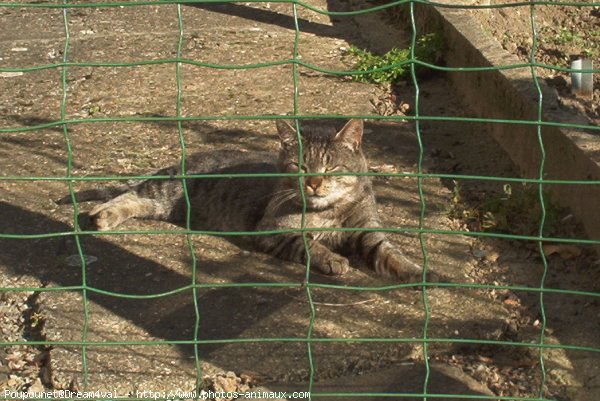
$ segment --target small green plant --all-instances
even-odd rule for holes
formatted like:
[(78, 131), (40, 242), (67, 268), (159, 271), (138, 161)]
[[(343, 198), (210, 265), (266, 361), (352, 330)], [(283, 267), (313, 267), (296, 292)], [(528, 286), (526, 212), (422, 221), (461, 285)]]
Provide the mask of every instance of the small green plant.
[[(503, 186), (502, 193), (495, 196), (491, 196), (480, 202), (473, 205), (466, 205), (461, 194), (462, 189), (459, 184), (455, 182), (448, 217), (455, 219), (462, 219), (472, 230), (492, 231), (496, 232), (526, 235), (538, 235), (542, 213), (538, 187), (526, 184), (514, 188), (509, 183)], [(560, 216), (563, 210), (551, 202), (550, 193), (544, 192), (546, 215), (543, 234), (547, 236), (556, 234), (560, 227)]]
[(90, 104), (87, 108), (87, 112), (89, 116), (94, 117), (94, 115), (101, 112), (102, 111), (100, 106), (98, 105)]
[(462, 220), (469, 225), (477, 224), (480, 220), (480, 214), (478, 208), (470, 207), (464, 202), (462, 194), (463, 191), (460, 182), (453, 180), (453, 185), (451, 203), (447, 211), (448, 218)]
[[(564, 27), (559, 29), (552, 27), (544, 27), (539, 31), (544, 35), (540, 35), (540, 41), (548, 45), (566, 46), (578, 49), (581, 56), (591, 59), (595, 59), (599, 57), (600, 53), (600, 27), (586, 32), (576, 32)], [(573, 49), (569, 49), (569, 53), (573, 53)]]
[(587, 58), (592, 59), (597, 58), (599, 55), (600, 54), (598, 50), (591, 47), (587, 47), (582, 50), (582, 55)]
[[(407, 49), (399, 49), (395, 48), (381, 56), (374, 55), (367, 51), (352, 47), (349, 54), (356, 59), (355, 70), (360, 71), (369, 71), (387, 67), (401, 63), (406, 63), (410, 57), (410, 51)], [(353, 75), (353, 79), (359, 82), (385, 84), (392, 83), (407, 76), (410, 68), (409, 64), (403, 64), (394, 67), (379, 71), (375, 71), (365, 74), (357, 75)]]
[[(407, 79), (410, 75), (411, 48), (402, 49), (394, 48), (381, 56), (375, 55), (368, 51), (359, 49), (353, 46), (348, 53), (356, 60), (354, 69), (358, 71), (364, 71), (369, 73), (357, 75), (353, 75), (353, 79), (360, 82), (383, 84), (392, 84), (402, 79)], [(439, 35), (433, 33), (421, 36), (417, 39), (417, 43), (415, 51), (415, 58), (421, 61), (433, 63), (438, 59), (441, 52), (443, 42)]]
[(565, 44), (572, 43), (576, 45), (580, 45), (583, 44), (584, 40), (581, 36), (576, 33), (572, 32), (566, 28), (562, 28), (555, 38), (555, 43), (563, 45)]

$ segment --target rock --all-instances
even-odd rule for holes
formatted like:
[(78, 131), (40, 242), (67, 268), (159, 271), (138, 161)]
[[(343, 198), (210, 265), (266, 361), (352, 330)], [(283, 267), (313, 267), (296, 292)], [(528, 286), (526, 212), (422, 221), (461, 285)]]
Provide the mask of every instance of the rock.
[(40, 379), (41, 378), (36, 378), (35, 380), (30, 387), (29, 386), (28, 392), (40, 393), (44, 391), (45, 389)]

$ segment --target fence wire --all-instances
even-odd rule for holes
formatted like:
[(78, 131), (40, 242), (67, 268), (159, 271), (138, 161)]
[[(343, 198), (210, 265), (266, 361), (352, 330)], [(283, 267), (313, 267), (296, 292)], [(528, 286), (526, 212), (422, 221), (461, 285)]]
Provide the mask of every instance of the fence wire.
[[(536, 6), (546, 5), (587, 7), (598, 6), (598, 2), (560, 1), (531, 1), (478, 5), (438, 3), (425, 0), (402, 0), (352, 11), (334, 12), (312, 6), (301, 1), (289, 0), (268, 0), (272, 3), (289, 3), (292, 7), (295, 33), (292, 59), (271, 62), (239, 65), (216, 64), (183, 58), (184, 16), (182, 4), (235, 3), (227, 0), (172, 0), (75, 3), (64, 0), (60, 3), (33, 2), (29, 3), (0, 2), (0, 11), (4, 8), (33, 8), (62, 9), (65, 43), (61, 62), (24, 67), (0, 68), (0, 72), (26, 73), (43, 70), (60, 70), (62, 90), (59, 120), (23, 127), (0, 127), (0, 133), (25, 132), (55, 127), (62, 129), (68, 155), (66, 175), (62, 177), (38, 176), (1, 176), (0, 181), (62, 181), (67, 183), (74, 204), (73, 229), (69, 231), (35, 234), (0, 234), (0, 239), (32, 240), (57, 237), (70, 237), (74, 240), (81, 264), (81, 285), (39, 288), (23, 287), (0, 288), (0, 292), (46, 292), (79, 291), (83, 297), (84, 325), (80, 341), (3, 341), (0, 346), (31, 345), (81, 347), (84, 381), (88, 379), (87, 347), (110, 347), (126, 345), (193, 345), (196, 370), (196, 391), (202, 382), (201, 357), (197, 347), (203, 344), (223, 344), (273, 342), (306, 344), (309, 367), (309, 390), (313, 396), (346, 397), (352, 396), (439, 399), (437, 398), (549, 401), (545, 393), (547, 379), (544, 350), (555, 349), (600, 353), (600, 348), (570, 344), (546, 343), (545, 338), (547, 324), (544, 296), (548, 294), (578, 295), (599, 298), (600, 294), (595, 292), (547, 288), (548, 262), (543, 248), (546, 242), (600, 245), (600, 239), (576, 239), (545, 236), (544, 231), (547, 214), (544, 185), (600, 185), (600, 180), (553, 180), (545, 178), (546, 156), (542, 128), (548, 126), (600, 131), (598, 126), (545, 121), (543, 114), (543, 96), (536, 70), (542, 68), (564, 72), (573, 71), (567, 68), (539, 63), (536, 59), (538, 36), (536, 21)], [(210, 178), (254, 177), (258, 174), (186, 174), (187, 146), (183, 131), (183, 123), (193, 121), (230, 120), (295, 119), (298, 133), (301, 119), (336, 119), (359, 118), (374, 120), (414, 121), (419, 153), (416, 173), (363, 173), (359, 175), (417, 178), (420, 210), (418, 228), (315, 228), (306, 226), (306, 198), (302, 190), (303, 215), (300, 229), (233, 232), (194, 230), (191, 225), (192, 208), (185, 178)], [(198, 261), (191, 236), (198, 234), (229, 236), (270, 235), (299, 232), (303, 237), (306, 254), (305, 288), (310, 308), (310, 320), (305, 337), (271, 338), (232, 338), (205, 340), (198, 338), (202, 319), (202, 305), (198, 304), (197, 290), (205, 288), (224, 288), (265, 287), (298, 288), (298, 282), (266, 283), (230, 283), (212, 284), (197, 282)], [(415, 20), (416, 4), (446, 8), (487, 9), (518, 7), (529, 10), (533, 40), (529, 62), (501, 66), (452, 68), (428, 63), (417, 59), (415, 54), (418, 32)], [(367, 71), (346, 71), (325, 69), (301, 60), (299, 51), (300, 29), (298, 21), (298, 7), (329, 16), (349, 17), (399, 6), (409, 6), (412, 31), (410, 60)], [(472, 123), (519, 124), (535, 126), (541, 155), (538, 178), (519, 178), (450, 174), (425, 173), (423, 168), (424, 150), (420, 125), (421, 121), (458, 121)], [(375, 231), (413, 233), (418, 234), (423, 260), (423, 278), (421, 282), (373, 287), (324, 284), (311, 282), (310, 259), (307, 232), (332, 231)], [(165, 292), (147, 295), (135, 295), (104, 290), (88, 285), (86, 276), (87, 268), (81, 238), (87, 235), (185, 234), (191, 257), (191, 284)], [(536, 184), (542, 214), (536, 236), (426, 228), (424, 222), (427, 208), (423, 187), (424, 180), (432, 178), (513, 182)], [(70, 47), (69, 13), (74, 8), (141, 7), (149, 5), (176, 5), (179, 31), (176, 57), (172, 58), (126, 62), (69, 62)], [(104, 122), (125, 123), (148, 122), (176, 122), (181, 149), (181, 174), (174, 176), (123, 176), (83, 177), (73, 176), (73, 156), (69, 127), (78, 124)], [(473, 72), (529, 68), (538, 94), (537, 118), (532, 120), (513, 120), (489, 118), (453, 117), (422, 115), (420, 111), (420, 91), (416, 71), (419, 66), (435, 70)], [(175, 117), (141, 117), (67, 118), (67, 103), (68, 95), (67, 70), (74, 67), (128, 67), (172, 63), (176, 68), (177, 98)], [(526, 342), (461, 338), (436, 338), (429, 335), (430, 310), (427, 288), (432, 287), (509, 290), (533, 293), (539, 296), (541, 322), (539, 340), (534, 343)], [(346, 392), (324, 393), (313, 392), (315, 371), (312, 344), (330, 342), (384, 342), (421, 344), (426, 371), (422, 393), (354, 393)], [(435, 394), (428, 392), (430, 377), (429, 344), (469, 344), (537, 348), (541, 377), (538, 393), (535, 398), (455, 394)], [(148, 179), (182, 179), (186, 207), (185, 230), (118, 230), (100, 232), (82, 230), (78, 223), (79, 206), (75, 199), (74, 183), (84, 181), (141, 180)], [(291, 65), (293, 82), (293, 114), (289, 116), (258, 115), (240, 116), (216, 116), (206, 115), (187, 117), (182, 116), (182, 87), (181, 66), (185, 64), (222, 70), (246, 70)], [(486, 237), (536, 242), (544, 269), (538, 287), (458, 283), (431, 283), (426, 280), (429, 260), (425, 238), (432, 234)], [(422, 288), (424, 316), (422, 336), (413, 338), (314, 338), (313, 331), (317, 314), (311, 291), (320, 287), (358, 291), (384, 291), (411, 287)], [(414, 116), (344, 115), (305, 115), (299, 113), (299, 93), (298, 67), (337, 76), (361, 75), (396, 68), (409, 64), (415, 91)], [(128, 299), (148, 299), (164, 297), (191, 290), (194, 301), (194, 338), (190, 340), (138, 341), (88, 341), (89, 323), (88, 294), (93, 293)], [(301, 165), (297, 174), (259, 174), (266, 177), (296, 176), (301, 184), (304, 177), (323, 173), (303, 173)], [(298, 135), (300, 164), (303, 158), (302, 136)], [(246, 3), (262, 3), (266, 0), (245, 0)], [(577, 72), (598, 72), (598, 70), (577, 70)], [(136, 400), (142, 398), (130, 397), (121, 400)]]

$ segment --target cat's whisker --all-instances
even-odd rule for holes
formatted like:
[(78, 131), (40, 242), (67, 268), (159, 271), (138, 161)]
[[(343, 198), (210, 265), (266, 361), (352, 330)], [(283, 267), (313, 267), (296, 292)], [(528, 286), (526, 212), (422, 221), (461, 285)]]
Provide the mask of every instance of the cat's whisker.
[(270, 198), (271, 201), (267, 207), (266, 211), (274, 211), (278, 209), (281, 204), (290, 199), (292, 199), (296, 191), (293, 189), (283, 189), (285, 190), (280, 190), (267, 195), (260, 199)]
[(286, 198), (293, 195), (295, 196), (296, 192), (295, 190), (291, 190), (287, 189), (289, 190), (284, 190), (274, 193), (271, 197), (272, 200), (278, 201), (283, 198)]
[(269, 212), (274, 212), (281, 206), (286, 202), (290, 200), (296, 198), (297, 194), (295, 190), (291, 190), (291, 192), (280, 195), (278, 197), (274, 198), (274, 202), (272, 201), (267, 208), (268, 213)]
[(298, 192), (294, 189), (293, 188), (291, 189), (285, 189), (278, 191), (272, 193), (267, 196), (273, 197), (285, 194), (294, 193)]

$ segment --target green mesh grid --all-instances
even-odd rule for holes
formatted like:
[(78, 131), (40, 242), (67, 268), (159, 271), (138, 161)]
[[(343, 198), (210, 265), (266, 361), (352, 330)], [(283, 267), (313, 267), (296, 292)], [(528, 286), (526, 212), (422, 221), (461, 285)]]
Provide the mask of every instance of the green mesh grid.
[[(82, 278), (81, 285), (40, 288), (0, 288), (0, 292), (19, 292), (81, 291), (83, 298), (84, 324), (81, 341), (24, 341), (0, 342), (0, 346), (24, 345), (69, 346), (81, 347), (84, 381), (88, 377), (87, 346), (95, 346), (186, 344), (195, 346), (194, 352), (198, 389), (202, 379), (201, 358), (197, 349), (200, 344), (254, 343), (261, 342), (298, 342), (306, 345), (309, 365), (309, 390), (313, 396), (347, 397), (352, 396), (440, 398), (545, 401), (546, 372), (544, 350), (551, 349), (572, 350), (599, 353), (600, 348), (545, 342), (546, 317), (544, 294), (563, 294), (600, 297), (600, 293), (544, 287), (549, 266), (544, 251), (545, 242), (599, 245), (600, 239), (578, 239), (549, 237), (543, 235), (547, 215), (544, 185), (600, 185), (600, 180), (545, 180), (546, 155), (542, 133), (543, 126), (551, 126), (600, 131), (598, 126), (554, 122), (543, 120), (543, 95), (535, 69), (542, 68), (565, 72), (569, 69), (537, 62), (535, 56), (537, 48), (536, 6), (547, 5), (589, 7), (598, 6), (598, 2), (560, 1), (528, 1), (487, 5), (446, 4), (420, 0), (402, 0), (354, 11), (332, 12), (292, 0), (268, 0), (272, 3), (288, 3), (292, 5), (295, 34), (292, 58), (273, 62), (241, 65), (219, 65), (182, 58), (184, 23), (182, 5), (202, 3), (235, 3), (227, 0), (194, 0), (118, 1), (107, 3), (74, 3), (64, 0), (62, 4), (39, 3), (0, 3), (0, 8), (42, 8), (63, 10), (65, 41), (62, 62), (21, 68), (0, 68), (0, 72), (27, 72), (56, 69), (61, 71), (62, 97), (59, 120), (26, 127), (0, 128), (0, 133), (23, 132), (55, 127), (62, 129), (68, 154), (66, 175), (62, 177), (22, 176), (2, 176), (0, 181), (62, 181), (67, 183), (74, 205), (73, 230), (40, 234), (0, 234), (0, 238), (30, 240), (55, 237), (73, 237), (80, 258)], [(217, 120), (265, 120), (295, 118), (297, 133), (300, 129), (299, 119), (341, 119), (354, 118), (414, 121), (419, 153), (416, 173), (363, 173), (359, 175), (417, 178), (420, 209), (418, 228), (315, 228), (306, 226), (306, 198), (302, 192), (303, 216), (300, 229), (270, 230), (255, 232), (220, 232), (193, 230), (191, 226), (191, 205), (185, 178), (253, 177), (257, 174), (186, 174), (187, 147), (182, 128), (183, 122)], [(180, 141), (182, 174), (177, 176), (152, 176), (156, 179), (183, 179), (186, 210), (185, 230), (127, 230), (96, 232), (82, 230), (77, 223), (78, 205), (75, 200), (74, 183), (79, 181), (142, 180), (150, 176), (124, 176), (78, 177), (72, 174), (73, 155), (68, 127), (82, 123), (119, 122), (167, 122), (176, 122)], [(298, 287), (298, 282), (209, 284), (198, 282), (196, 273), (198, 262), (191, 236), (197, 234), (240, 236), (282, 234), (300, 231), (304, 241), (307, 259), (305, 280), (301, 285), (305, 288), (310, 307), (310, 320), (306, 336), (291, 338), (236, 338), (201, 340), (198, 335), (202, 317), (196, 294), (197, 289), (227, 287)], [(502, 66), (453, 68), (435, 65), (419, 60), (414, 56), (418, 34), (415, 19), (415, 4), (452, 8), (474, 9), (516, 7), (529, 9), (533, 42), (529, 62)], [(369, 71), (345, 71), (324, 69), (299, 59), (300, 30), (297, 13), (299, 6), (324, 15), (345, 17), (378, 11), (403, 4), (409, 5), (412, 34), (410, 60)], [(541, 157), (538, 178), (521, 178), (425, 173), (423, 168), (424, 150), (420, 126), (420, 121), (457, 121), (475, 123), (518, 124), (536, 127)], [(350, 231), (375, 231), (413, 233), (418, 235), (423, 258), (424, 272), (422, 282), (371, 287), (312, 283), (307, 232), (325, 230)], [(87, 235), (162, 234), (182, 234), (186, 235), (192, 263), (192, 279), (188, 285), (166, 292), (149, 295), (135, 295), (102, 290), (88, 285), (86, 281), (86, 262), (80, 238)], [(521, 235), (425, 228), (426, 205), (422, 181), (430, 178), (495, 181), (528, 183), (537, 185), (542, 214), (537, 235)], [(131, 7), (177, 4), (179, 38), (175, 58), (116, 63), (112, 62), (70, 62), (69, 10), (77, 8)], [(67, 118), (67, 72), (70, 67), (131, 67), (152, 64), (174, 64), (176, 68), (177, 96), (176, 117), (145, 117)], [(416, 70), (420, 66), (441, 71), (484, 71), (529, 68), (538, 93), (537, 119), (531, 120), (512, 120), (489, 118), (447, 117), (420, 114), (420, 93)], [(539, 295), (541, 322), (539, 339), (536, 343), (462, 338), (433, 338), (428, 335), (430, 313), (428, 286), (522, 291)], [(422, 344), (426, 371), (422, 393), (313, 393), (314, 373), (312, 343), (345, 342), (386, 342)], [(429, 344), (475, 344), (538, 348), (541, 379), (538, 396), (533, 398), (454, 394), (432, 394), (427, 391), (430, 377)], [(265, 68), (281, 65), (291, 65), (293, 77), (293, 116), (256, 115), (244, 116), (182, 116), (182, 89), (181, 68), (183, 64), (219, 69), (235, 70)], [(360, 291), (383, 291), (417, 286), (423, 289), (424, 318), (422, 336), (413, 338), (312, 338), (316, 311), (310, 290), (317, 288), (331, 288)], [(538, 287), (457, 283), (427, 283), (428, 253), (425, 238), (432, 234), (489, 237), (536, 242), (544, 269)], [(333, 75), (348, 76), (392, 69), (404, 65), (409, 65), (415, 90), (414, 116), (342, 115), (304, 115), (299, 113), (298, 67), (302, 67)], [(194, 299), (194, 339), (171, 341), (88, 341), (88, 292), (123, 298), (144, 299), (164, 297), (191, 289)], [(298, 174), (263, 174), (259, 176), (293, 176), (301, 180), (306, 176), (323, 174), (305, 174), (300, 167)], [(298, 135), (300, 164), (303, 159), (302, 137)], [(267, 2), (263, 0), (245, 0), (246, 3)], [(578, 70), (578, 72), (598, 72), (598, 70)], [(127, 401), (141, 398), (119, 398)]]

